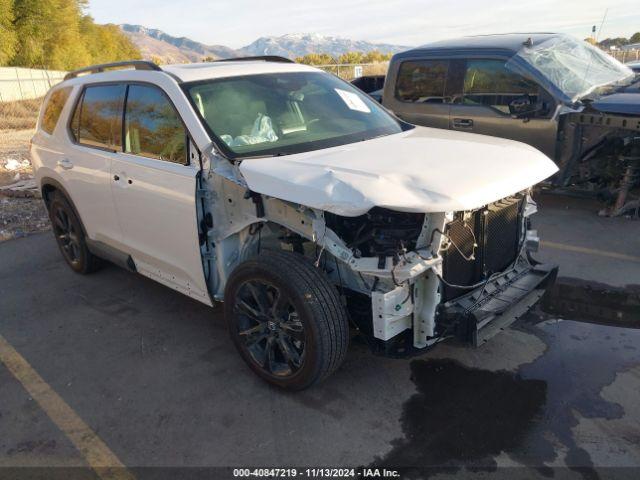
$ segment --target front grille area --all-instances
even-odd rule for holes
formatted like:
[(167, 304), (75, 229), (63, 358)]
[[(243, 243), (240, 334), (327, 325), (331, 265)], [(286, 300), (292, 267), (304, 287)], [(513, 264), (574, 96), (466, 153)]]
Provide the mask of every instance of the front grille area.
[[(458, 212), (453, 221), (448, 224), (445, 232), (451, 240), (448, 248), (443, 254), (443, 278), (449, 283), (459, 285), (472, 285), (484, 280), (494, 273), (504, 271), (516, 258), (519, 250), (522, 212), (525, 195), (518, 195), (501, 200), (473, 212)], [(468, 292), (468, 290), (444, 285), (443, 301), (447, 301)], [(474, 260), (467, 261), (462, 254), (468, 258), (473, 254), (474, 237), (477, 244)], [(457, 249), (451, 243), (457, 245)]]

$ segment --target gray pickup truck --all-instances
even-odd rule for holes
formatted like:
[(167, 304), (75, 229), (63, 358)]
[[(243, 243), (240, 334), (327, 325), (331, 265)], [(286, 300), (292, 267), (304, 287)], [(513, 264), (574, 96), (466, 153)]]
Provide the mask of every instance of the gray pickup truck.
[(379, 101), (401, 119), (417, 125), (485, 134), (520, 141), (533, 146), (555, 161), (560, 170), (551, 181), (556, 186), (576, 186), (602, 195), (613, 202), (609, 214), (639, 213), (640, 203), (629, 194), (640, 179), (640, 78), (631, 69), (589, 44), (566, 35), (546, 33), (542, 34), (511, 34), (468, 37), (434, 43), (396, 54), (391, 60), (386, 77), (362, 77), (352, 82)]

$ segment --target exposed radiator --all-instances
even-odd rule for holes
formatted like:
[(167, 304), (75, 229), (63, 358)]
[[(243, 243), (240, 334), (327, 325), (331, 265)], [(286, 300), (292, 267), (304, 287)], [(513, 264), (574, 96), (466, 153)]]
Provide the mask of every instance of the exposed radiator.
[[(524, 194), (503, 199), (473, 212), (457, 212), (453, 221), (448, 224), (446, 230), (447, 235), (451, 240), (449, 247), (443, 254), (443, 279), (452, 284), (468, 286), (483, 281), (492, 274), (505, 270), (516, 258), (519, 250)], [(444, 286), (443, 301), (451, 300), (469, 291), (465, 289)], [(467, 261), (463, 256), (470, 257), (474, 254), (474, 237), (477, 244), (474, 260)], [(456, 249), (453, 244), (459, 248), (462, 254)]]

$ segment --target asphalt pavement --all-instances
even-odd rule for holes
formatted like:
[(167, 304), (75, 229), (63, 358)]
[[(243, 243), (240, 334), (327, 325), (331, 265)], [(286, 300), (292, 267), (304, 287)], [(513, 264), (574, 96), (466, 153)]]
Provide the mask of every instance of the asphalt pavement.
[[(113, 477), (99, 469), (72, 470), (89, 478), (144, 478), (167, 467), (189, 467), (192, 474), (199, 467), (339, 467), (375, 466), (402, 467), (405, 475), (419, 475), (409, 467), (429, 468), (420, 474), (441, 478), (462, 474), (482, 477), (507, 472), (509, 477), (602, 478), (637, 478), (640, 467), (640, 220), (597, 218), (591, 205), (568, 199), (544, 197), (536, 223), (544, 242), (539, 258), (560, 263), (560, 283), (544, 305), (477, 350), (445, 343), (414, 359), (396, 360), (373, 356), (363, 342), (353, 339), (345, 365), (325, 382), (303, 393), (286, 393), (269, 386), (252, 374), (236, 353), (225, 331), (221, 308), (212, 309), (141, 276), (110, 266), (90, 276), (75, 275), (65, 266), (50, 232), (0, 243), (0, 473), (37, 471), (18, 467), (54, 467), (120, 466)], [(227, 471), (203, 470), (212, 478), (231, 474)]]

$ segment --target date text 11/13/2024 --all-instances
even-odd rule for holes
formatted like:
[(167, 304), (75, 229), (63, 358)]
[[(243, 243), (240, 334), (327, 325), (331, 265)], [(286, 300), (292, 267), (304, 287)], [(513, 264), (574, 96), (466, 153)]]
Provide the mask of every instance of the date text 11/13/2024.
[(361, 467), (359, 468), (306, 468), (302, 469), (290, 468), (242, 468), (233, 470), (233, 474), (234, 478), (250, 477), (257, 478), (400, 478), (399, 471), (382, 468), (367, 468)]

